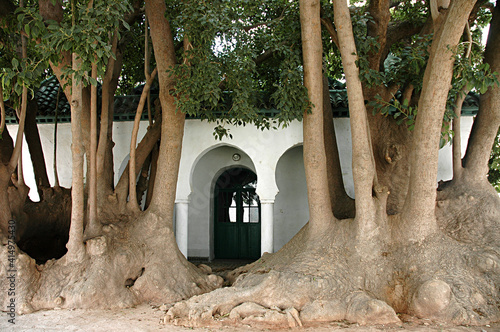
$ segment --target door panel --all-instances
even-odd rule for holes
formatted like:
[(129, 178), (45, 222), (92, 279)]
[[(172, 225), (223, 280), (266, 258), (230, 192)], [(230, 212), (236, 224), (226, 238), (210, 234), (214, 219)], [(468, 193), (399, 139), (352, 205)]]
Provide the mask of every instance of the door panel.
[(260, 228), (260, 202), (254, 188), (249, 188), (237, 187), (235, 188), (226, 188), (222, 189), (216, 188), (215, 192), (214, 207), (215, 214), (214, 216), (215, 228), (214, 226), (215, 254), (215, 258), (250, 259), (256, 259), (260, 257), (260, 247), (261, 243)]

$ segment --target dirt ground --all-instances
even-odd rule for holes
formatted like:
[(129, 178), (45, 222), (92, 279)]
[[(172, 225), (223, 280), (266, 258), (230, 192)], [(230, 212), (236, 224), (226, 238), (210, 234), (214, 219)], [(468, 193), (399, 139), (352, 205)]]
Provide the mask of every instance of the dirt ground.
[[(235, 326), (217, 327), (189, 328), (163, 324), (162, 319), (165, 313), (157, 307), (142, 305), (135, 308), (128, 309), (106, 310), (61, 310), (41, 311), (30, 314), (16, 316), (14, 324), (8, 323), (8, 314), (2, 311), (0, 321), (0, 331), (118, 331), (122, 332), (137, 331), (169, 331), (178, 332), (182, 331), (229, 332), (270, 331), (263, 329), (258, 329), (247, 326), (233, 327)], [(292, 331), (323, 332), (330, 331), (363, 332), (396, 331), (435, 332), (433, 331), (470, 332), (474, 331), (483, 332), (500, 331), (500, 324), (479, 327), (451, 326), (434, 323), (424, 320), (418, 320), (402, 317), (406, 322), (399, 326), (362, 326), (339, 322), (282, 330), (271, 330), (275, 331)]]

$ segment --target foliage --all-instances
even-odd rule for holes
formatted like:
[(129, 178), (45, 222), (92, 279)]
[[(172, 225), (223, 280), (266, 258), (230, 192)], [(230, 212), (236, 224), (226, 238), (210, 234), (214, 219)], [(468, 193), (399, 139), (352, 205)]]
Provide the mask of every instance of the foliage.
[[(359, 9), (355, 14), (360, 17), (354, 20), (354, 28), (358, 36), (363, 36), (362, 41), (357, 41), (357, 47), (359, 55), (358, 65), (360, 69), (360, 76), (365, 85), (369, 87), (375, 87), (380, 85), (401, 87), (400, 89), (410, 86), (417, 97), (421, 89), (425, 67), (427, 63), (428, 53), (432, 39), (432, 35), (422, 36), (413, 36), (393, 45), (384, 63), (383, 70), (379, 71), (368, 68), (370, 52), (378, 51), (379, 44), (371, 37), (365, 38), (366, 26), (371, 20), (369, 15)], [(453, 133), (449, 125), (450, 121), (455, 117), (455, 102), (459, 95), (471, 91), (483, 93), (491, 86), (498, 84), (498, 77), (489, 69), (489, 65), (482, 62), (482, 55), (484, 50), (480, 43), (482, 35), (481, 30), (489, 21), (492, 16), (482, 9), (480, 17), (471, 28), (472, 41), (464, 40), (454, 52), (455, 56), (454, 73), (446, 110), (444, 114), (442, 135), (440, 143), (441, 147), (451, 140)], [(380, 95), (367, 104), (373, 108), (374, 114), (379, 113), (385, 116), (392, 116), (400, 124), (404, 124), (412, 131), (418, 111), (415, 100), (401, 100), (403, 94), (399, 91), (390, 101), (384, 100)], [(391, 11), (393, 22), (404, 21), (423, 24), (427, 13), (427, 9), (422, 2), (399, 2)], [(470, 46), (470, 52), (466, 51)]]
[(126, 1), (104, 1), (93, 1), (93, 7), (88, 7), (87, 1), (72, 1), (69, 7), (65, 7), (66, 10), (62, 22), (56, 22), (51, 20), (45, 21), (38, 12), (37, 6), (33, 6), (16, 9), (17, 28), (25, 33), (33, 44), (30, 50), (35, 50), (41, 59), (38, 63), (44, 72), (48, 67), (48, 61), (58, 64), (65, 52), (76, 53), (81, 60), (81, 68), (75, 71), (70, 68), (65, 68), (63, 75), (70, 80), (73, 73), (78, 81), (82, 80), (85, 85), (89, 83), (97, 86), (97, 81), (88, 75), (93, 63), (99, 63), (97, 75), (102, 76), (105, 70), (105, 66), (109, 58), (115, 56), (112, 51), (112, 40), (115, 33), (119, 35), (119, 29), (122, 25), (128, 28), (128, 24), (123, 19), (125, 13), (131, 10), (130, 4)]
[[(34, 91), (39, 84), (45, 77), (48, 61), (36, 47), (35, 41), (29, 38), (26, 39), (27, 45), (27, 58), (23, 59), (20, 48), (21, 42), (21, 34), (18, 32), (24, 30), (23, 21), (24, 23), (24, 16), (20, 14), (23, 10), (19, 8), (16, 12), (17, 16), (6, 18), (1, 30), (0, 55), (0, 62), (1, 68), (0, 70), (1, 82), (4, 94), (3, 98), (8, 101), (8, 104), (13, 108), (19, 108), (23, 87), (27, 87), (31, 96), (34, 96)], [(11, 26), (11, 29), (6, 28)]]
[[(144, 68), (144, 62), (145, 46), (144, 42), (145, 20), (137, 20), (130, 25), (130, 29), (123, 33), (124, 37), (119, 47), (123, 55), (123, 66), (121, 75), (119, 81), (117, 92), (120, 95), (126, 95), (133, 94), (133, 89), (139, 84), (143, 84), (145, 81)], [(151, 60), (151, 68), (154, 68), (154, 56)], [(149, 40), (149, 49), (152, 50), (152, 46)]]
[[(176, 34), (175, 39), (184, 42), (184, 50), (180, 55), (179, 63), (170, 73), (178, 78), (175, 90), (177, 104), (181, 112), (219, 123), (214, 134), (220, 138), (228, 134), (223, 124), (230, 123), (240, 125), (251, 123), (261, 128), (269, 128), (277, 124), (285, 125), (293, 119), (301, 119), (304, 113), (309, 107), (306, 91), (302, 84), (300, 37), (297, 3), (280, 0), (257, 3), (246, 0), (233, 1), (218, 0), (208, 3), (202, 2), (197, 5), (183, 3), (173, 8), (178, 12), (172, 20)], [(260, 105), (265, 104), (270, 100), (281, 111), (275, 122), (260, 112)], [(267, 52), (273, 53), (269, 61), (259, 62), (258, 57)]]

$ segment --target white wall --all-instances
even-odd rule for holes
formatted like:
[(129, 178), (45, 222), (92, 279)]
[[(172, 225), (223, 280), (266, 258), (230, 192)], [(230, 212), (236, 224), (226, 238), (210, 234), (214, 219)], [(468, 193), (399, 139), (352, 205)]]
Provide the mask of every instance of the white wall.
[[(227, 126), (234, 138), (225, 138), (221, 141), (215, 139), (213, 135), (214, 124), (197, 120), (186, 120), (177, 190), (176, 201), (189, 201), (188, 256), (213, 257), (213, 234), (210, 207), (214, 181), (224, 168), (233, 165), (243, 165), (253, 170), (258, 175), (257, 192), (261, 200), (276, 200), (274, 210), (275, 225), (274, 232), (274, 250), (280, 249), (308, 219), (304, 174), (301, 147), (296, 147), (302, 144), (302, 122), (294, 121), (286, 129), (261, 131), (250, 125), (238, 127)], [(346, 117), (334, 120), (342, 170), (347, 193), (354, 198), (351, 161), (352, 162), (350, 127), (350, 121)], [(115, 122), (113, 131), (115, 183), (123, 171), (128, 160), (132, 122)], [(58, 170), (61, 187), (71, 187), (71, 125), (66, 123), (58, 125)], [(49, 178), (54, 185), (53, 166), (53, 124), (38, 124)], [(438, 180), (449, 180), (452, 176), (451, 149), (449, 145), (440, 150)], [(25, 142), (23, 150), (23, 167), (27, 184), (32, 188), (36, 188), (29, 153)], [(472, 125), (472, 117), (462, 117), (462, 152), (465, 152), (469, 132)], [(143, 120), (139, 132), (139, 141), (145, 133), (148, 123)], [(8, 125), (8, 131), (15, 141), (17, 125)], [(240, 153), (243, 159), (236, 164), (230, 157), (236, 152)], [(30, 197), (35, 201), (38, 197), (37, 190), (30, 190)]]
[[(222, 173), (227, 169), (231, 167), (241, 167), (250, 169), (255, 172), (255, 168), (252, 161), (247, 154), (240, 150), (229, 146), (219, 146), (203, 155), (196, 164), (193, 171), (191, 184), (192, 192), (189, 197), (188, 248), (188, 257), (208, 257), (213, 258), (214, 254), (213, 250), (214, 246), (213, 215), (213, 194), (215, 187), (215, 182)], [(232, 156), (236, 153), (240, 154), (241, 158), (239, 161), (233, 161)]]
[(274, 204), (274, 250), (277, 251), (285, 244), (306, 224), (309, 219), (307, 192), (303, 159), (303, 146), (298, 146), (290, 149), (279, 160), (276, 171), (276, 178), (279, 191)]

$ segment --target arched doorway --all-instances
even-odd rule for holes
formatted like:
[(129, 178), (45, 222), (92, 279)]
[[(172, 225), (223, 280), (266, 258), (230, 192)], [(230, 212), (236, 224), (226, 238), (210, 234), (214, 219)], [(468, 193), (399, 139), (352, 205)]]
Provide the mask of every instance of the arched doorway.
[(258, 196), (255, 191), (257, 182), (257, 175), (249, 169), (236, 167), (228, 169), (219, 176), (215, 185), (214, 200), (214, 240), (215, 258), (238, 259), (256, 259), (260, 257), (261, 241), (261, 215), (260, 202)]

